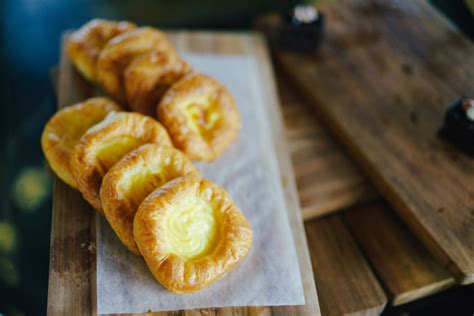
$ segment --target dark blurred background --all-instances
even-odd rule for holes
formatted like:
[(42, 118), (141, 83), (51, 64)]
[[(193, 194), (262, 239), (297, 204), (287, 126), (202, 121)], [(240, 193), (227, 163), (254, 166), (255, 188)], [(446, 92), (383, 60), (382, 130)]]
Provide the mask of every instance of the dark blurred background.
[[(106, 1), (78, 0), (0, 0), (0, 36), (1, 69), (0, 73), (1, 105), (0, 188), (2, 195), (0, 202), (0, 312), (9, 315), (42, 315), (46, 313), (51, 209), (51, 178), (44, 167), (45, 163), (40, 146), (40, 136), (45, 123), (55, 110), (56, 102), (50, 76), (51, 69), (58, 61), (60, 36), (64, 30), (77, 28), (90, 19), (97, 17), (112, 19), (128, 19), (138, 24), (177, 29), (222, 29), (235, 30), (250, 29), (253, 21), (258, 15), (271, 11), (283, 11), (296, 3), (309, 1), (269, 0), (208, 0), (202, 1), (180, 0), (171, 1), (157, 0), (128, 1), (124, 0)], [(467, 296), (470, 292), (455, 289), (445, 293), (405, 306), (387, 310), (385, 314), (436, 314), (437, 306), (446, 302), (453, 304), (458, 300), (474, 299)], [(474, 35), (473, 18), (465, 1), (434, 0), (430, 1), (472, 39)]]

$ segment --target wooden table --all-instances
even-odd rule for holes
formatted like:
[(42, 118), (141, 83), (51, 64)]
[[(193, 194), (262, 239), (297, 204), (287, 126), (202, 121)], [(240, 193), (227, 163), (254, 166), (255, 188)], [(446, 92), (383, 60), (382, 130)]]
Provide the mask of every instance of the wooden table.
[(440, 262), (462, 284), (474, 283), (474, 185), (474, 159), (463, 154), (437, 137), (446, 108), (461, 95), (474, 95), (474, 45), (424, 1), (369, 1), (351, 0), (332, 3), (323, 7), (328, 21), (326, 39), (318, 56), (312, 56), (281, 52), (276, 54), (279, 63), (311, 101), (312, 105), (365, 171), (380, 192)]

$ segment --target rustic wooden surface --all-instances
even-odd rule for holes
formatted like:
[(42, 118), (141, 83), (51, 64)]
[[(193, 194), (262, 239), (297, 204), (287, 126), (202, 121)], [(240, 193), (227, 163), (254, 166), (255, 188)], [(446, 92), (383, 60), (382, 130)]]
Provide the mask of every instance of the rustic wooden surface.
[[(353, 234), (348, 237), (347, 230), (324, 218), (306, 223), (305, 227), (310, 249), (324, 249), (313, 262), (322, 314), (330, 313), (329, 306), (339, 306), (339, 311), (349, 311), (353, 313), (364, 314), (378, 311), (371, 306), (378, 298), (375, 292), (367, 292), (360, 300), (359, 289), (352, 284), (370, 284), (374, 282), (372, 273), (354, 273), (349, 276), (357, 278), (357, 283), (345, 283), (348, 276), (343, 273), (334, 273), (340, 270), (333, 264), (333, 260), (318, 260), (319, 257), (339, 258), (349, 255), (356, 264), (351, 268), (355, 271), (366, 271), (371, 268), (376, 272), (391, 303), (397, 305), (409, 302), (439, 292), (452, 285), (454, 280), (427, 251), (384, 203), (377, 201), (352, 207), (365, 200), (374, 198), (375, 193), (345, 153), (326, 131), (307, 101), (300, 96), (297, 88), (292, 86), (286, 76), (276, 66), (278, 87), (287, 129), (287, 136), (292, 155), (301, 204), (305, 206), (304, 192), (314, 192), (323, 201), (336, 200), (335, 204), (344, 205), (348, 210), (336, 216)], [(341, 254), (340, 247), (334, 247), (330, 238), (323, 238), (314, 232), (321, 224), (334, 233), (332, 238), (338, 240), (349, 248), (355, 247), (355, 241), (366, 258), (362, 258), (360, 250), (353, 250), (348, 254)], [(331, 187), (330, 183), (337, 183), (348, 190), (323, 190), (319, 187)], [(343, 195), (357, 194), (357, 185), (361, 186), (362, 194), (356, 199), (344, 199)], [(321, 169), (306, 179), (306, 173), (311, 173), (311, 169), (305, 166), (320, 165)], [(311, 198), (306, 205), (319, 207), (322, 202)], [(331, 295), (331, 293), (345, 293), (342, 297)], [(330, 282), (323, 277), (329, 273), (331, 277)], [(323, 275), (322, 280), (318, 279), (318, 275)], [(338, 209), (328, 208), (333, 211)]]
[[(93, 285), (90, 280), (94, 271), (95, 259), (95, 212), (84, 200), (80, 194), (61, 181), (56, 178), (53, 191), (54, 193), (51, 232), (50, 263), (48, 290), (48, 301), (47, 305), (48, 315), (62, 315), (68, 312), (72, 315), (91, 315)], [(72, 104), (93, 95), (95, 91), (93, 87), (86, 83), (78, 76), (73, 74), (71, 66), (67, 60), (62, 55), (58, 84), (58, 106), (62, 107)]]
[(323, 315), (377, 315), (384, 309), (387, 299), (383, 290), (348, 230), (345, 226), (339, 213), (307, 222), (305, 226), (309, 244), (316, 281), (318, 285), (318, 294), (320, 299), (321, 311)]
[[(306, 303), (304, 306), (248, 307), (217, 308), (158, 313), (156, 315), (195, 315), (199, 314), (214, 315), (319, 315), (320, 313), (311, 265), (298, 199), (291, 163), (285, 141), (282, 118), (278, 105), (272, 70), (265, 44), (260, 37), (252, 34), (210, 33), (201, 32), (197, 33), (177, 32), (169, 35), (178, 50), (183, 51), (240, 54), (254, 55), (259, 61), (259, 68), (257, 72), (261, 77), (265, 91), (261, 91), (266, 99), (267, 111), (272, 127), (288, 212), (301, 271)], [(86, 315), (95, 314), (95, 219), (96, 215), (82, 199), (79, 194), (60, 181), (56, 179), (53, 200), (50, 271), (48, 298), (48, 315)], [(62, 50), (59, 78), (58, 100), (60, 108), (96, 94), (96, 89), (87, 83), (75, 73), (66, 56)]]
[(437, 133), (448, 105), (461, 95), (474, 95), (474, 45), (424, 1), (376, 1), (348, 0), (326, 5), (322, 8), (328, 19), (326, 37), (319, 56), (308, 56), (292, 53), (276, 53), (277, 59), (294, 81), (306, 94), (317, 111), (366, 171), (376, 186), (430, 250), (461, 284), (474, 282), (474, 160), (439, 139)]
[[(438, 292), (451, 285), (453, 281), (427, 253), (401, 223), (394, 216), (390, 210), (379, 203), (375, 203), (370, 207), (357, 207), (337, 216), (337, 220), (329, 221), (323, 218), (319, 223), (309, 222), (305, 225), (309, 245), (313, 252), (319, 300), (323, 315), (332, 313), (331, 306), (338, 306), (336, 311), (350, 311), (352, 315), (378, 314), (381, 306), (374, 307), (374, 302), (381, 301), (379, 291), (366, 292), (361, 301), (359, 297), (359, 284), (374, 284), (374, 274), (366, 272), (371, 269), (377, 271), (392, 304), (396, 305), (414, 300)], [(326, 144), (323, 148), (339, 148), (324, 131), (313, 112), (308, 110), (308, 104), (298, 96), (298, 91), (288, 83), (281, 71), (276, 71), (277, 81), (286, 125), (289, 129), (287, 133), (290, 149), (298, 148), (294, 143), (303, 140), (319, 143), (321, 137)], [(357, 282), (346, 283), (348, 276), (343, 273), (335, 273), (335, 267), (330, 260), (317, 260), (323, 255), (333, 258), (348, 256), (353, 258), (349, 261), (358, 263), (352, 269), (357, 273), (351, 273), (349, 277), (355, 277)], [(306, 133), (292, 132), (292, 128), (300, 119), (306, 124), (321, 129), (322, 134), (315, 134), (313, 138), (306, 138)], [(320, 225), (326, 225), (332, 232), (331, 238), (320, 238), (320, 234), (312, 232)], [(336, 172), (333, 179), (331, 172), (326, 172), (327, 178), (316, 175), (322, 182), (334, 179), (343, 182), (352, 178), (345, 178)], [(308, 155), (307, 160), (325, 164), (320, 151), (315, 151)], [(343, 247), (353, 249), (348, 253), (340, 254), (340, 247), (332, 247), (334, 239), (345, 245)], [(351, 229), (354, 234), (355, 240), (367, 258), (363, 257), (346, 229)], [(355, 227), (355, 223), (368, 232), (358, 235)], [(57, 84), (57, 69), (52, 72), (53, 83)], [(377, 236), (372, 242), (362, 239), (367, 236)], [(344, 293), (344, 300), (330, 293)], [(293, 160), (294, 170), (298, 170), (298, 160)], [(332, 271), (330, 280), (324, 277), (327, 271)], [(340, 221), (345, 218), (346, 228), (340, 226)], [(317, 254), (315, 249), (324, 249), (325, 253)], [(386, 226), (388, 233), (377, 233)], [(348, 158), (340, 164), (351, 165)], [(330, 200), (325, 195), (321, 194), (321, 199)], [(405, 274), (404, 269), (408, 265), (409, 273)], [(257, 313), (262, 313), (266, 308), (260, 308)], [(376, 220), (370, 217), (373, 212)], [(354, 220), (351, 214), (357, 214)], [(378, 253), (382, 249), (387, 249), (382, 253)], [(292, 110), (289, 116), (288, 107)], [(414, 274), (416, 280), (411, 280)], [(340, 169), (336, 164), (335, 169)], [(318, 182), (311, 185), (317, 186)]]
[[(354, 235), (348, 237), (346, 229), (335, 225), (324, 218), (317, 224), (313, 220), (305, 225), (310, 249), (318, 247), (324, 249), (313, 262), (318, 288), (318, 295), (323, 315), (331, 312), (327, 306), (339, 306), (339, 311), (351, 311), (351, 313), (365, 314), (371, 311), (376, 312), (371, 303), (378, 300), (370, 292), (363, 296), (363, 300), (359, 299), (359, 289), (352, 284), (370, 284), (374, 282), (372, 274), (366, 273), (354, 273), (349, 276), (358, 278), (356, 283), (344, 282), (349, 277), (343, 273), (334, 273), (335, 267), (332, 260), (317, 260), (322, 256), (333, 258), (343, 257), (348, 254), (341, 254), (340, 247), (333, 247), (329, 238), (323, 238), (312, 231), (321, 225), (326, 225), (333, 233), (332, 238), (346, 244), (349, 248), (354, 247), (354, 239), (366, 258), (361, 258), (360, 252), (356, 250), (350, 251), (357, 265), (352, 269), (359, 271), (364, 267), (364, 271), (371, 268), (376, 272), (392, 304), (397, 305), (415, 300), (441, 291), (455, 283), (453, 279), (415, 238), (386, 205), (380, 202), (374, 202), (351, 208), (337, 216)], [(342, 200), (337, 191), (319, 190), (320, 186), (325, 187), (327, 182), (336, 182), (348, 188), (347, 192), (351, 192), (351, 179), (360, 179), (356, 183), (365, 188), (366, 194), (371, 190), (351, 161), (327, 133), (306, 100), (302, 99), (297, 88), (292, 86), (286, 76), (276, 66), (279, 92), (287, 129), (287, 136), (292, 153), (294, 168), (302, 205), (303, 205), (302, 192), (318, 191), (319, 199), (328, 201), (332, 198), (338, 201)], [(298, 170), (304, 170), (302, 163), (308, 165), (319, 164), (328, 170), (320, 170), (312, 176), (318, 180), (301, 185), (300, 177), (305, 178), (305, 173)], [(325, 282), (324, 275), (333, 270), (330, 282)], [(329, 293), (345, 293), (344, 300)], [(300, 150), (307, 152), (303, 160), (298, 159)], [(358, 199), (346, 204), (346, 208), (362, 201)], [(309, 130), (320, 130), (320, 133), (304, 133)], [(311, 202), (317, 207), (320, 202), (315, 199)], [(366, 199), (375, 192), (368, 195), (362, 195), (361, 199)], [(307, 146), (316, 150), (304, 150)], [(323, 275), (323, 279), (319, 280), (317, 275)], [(345, 192), (339, 191), (341, 195)]]
[(345, 220), (364, 252), (382, 282), (393, 305), (397, 305), (412, 301), (440, 291), (453, 285), (455, 281), (449, 274), (408, 230), (383, 202), (375, 202), (367, 205), (356, 207), (343, 214)]
[(281, 71), (277, 71), (277, 80), (282, 109), (285, 120), (286, 133), (293, 163), (303, 217), (306, 220), (328, 214), (374, 198), (377, 194), (366, 178), (361, 173), (359, 169), (347, 156), (344, 150), (336, 142), (319, 120), (307, 101), (303, 99), (299, 92), (286, 78)]

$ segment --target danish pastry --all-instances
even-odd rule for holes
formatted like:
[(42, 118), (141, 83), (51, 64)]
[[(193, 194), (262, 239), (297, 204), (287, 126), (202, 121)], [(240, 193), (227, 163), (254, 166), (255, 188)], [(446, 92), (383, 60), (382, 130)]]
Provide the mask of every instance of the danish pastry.
[(110, 40), (100, 53), (97, 64), (97, 80), (107, 92), (110, 95), (117, 100), (125, 103), (126, 99), (123, 83), (123, 74), (126, 68), (133, 59), (147, 52), (152, 51), (166, 52), (170, 54), (174, 52), (165, 34), (153, 28), (147, 27), (142, 27), (117, 36)]
[(132, 110), (151, 116), (157, 115), (155, 111), (157, 105), (167, 89), (176, 81), (191, 71), (190, 66), (176, 54), (172, 54), (165, 52), (154, 51), (135, 59), (127, 68), (124, 75), (124, 84), (128, 103)]
[(240, 115), (230, 92), (222, 85), (213, 79), (202, 74), (196, 73), (191, 73), (178, 81), (170, 87), (163, 97), (157, 109), (158, 118), (167, 129), (175, 146), (183, 151), (190, 159), (209, 161), (216, 159), (238, 136), (240, 128)]
[(78, 30), (72, 33), (68, 39), (66, 45), (67, 52), (71, 60), (79, 72), (90, 81), (95, 81), (96, 73), (96, 65), (99, 54), (102, 49), (109, 40), (118, 35), (136, 28), (135, 24), (127, 22), (117, 22), (98, 19), (94, 19), (87, 23)]
[(214, 282), (243, 259), (248, 253), (251, 247), (253, 237), (252, 230), (247, 220), (231, 199), (224, 189), (207, 180), (192, 176), (185, 176), (172, 181), (152, 192), (140, 205), (134, 220), (134, 236), (139, 249), (151, 271), (159, 283), (169, 290), (175, 293), (188, 293), (196, 291)]
[(55, 114), (47, 123), (42, 134), (41, 141), (43, 151), (53, 171), (66, 183), (75, 189), (77, 186), (71, 171), (70, 161), (71, 153), (73, 149), (83, 134), (92, 126), (103, 120), (110, 112), (114, 111), (118, 112), (123, 110), (109, 98), (97, 97), (85, 101), (62, 109)]
[(102, 214), (102, 210), (99, 196), (102, 179), (108, 170), (117, 162), (128, 153), (142, 145), (148, 143), (155, 143), (166, 146), (173, 146), (166, 131), (161, 124), (149, 117), (136, 113), (123, 113), (111, 113), (105, 119), (88, 130), (81, 138), (79, 142), (75, 147), (72, 153), (71, 166), (78, 188), (81, 192), (86, 200), (98, 211)]
[(199, 174), (198, 170), (194, 167), (189, 158), (178, 150), (171, 147), (167, 147), (156, 144), (145, 144), (127, 155), (113, 166), (104, 177), (100, 191), (100, 198), (105, 217), (113, 228), (119, 238), (130, 251), (138, 255), (140, 254), (133, 235), (133, 221), (138, 207), (146, 196), (154, 190), (164, 184), (176, 178), (190, 174)]

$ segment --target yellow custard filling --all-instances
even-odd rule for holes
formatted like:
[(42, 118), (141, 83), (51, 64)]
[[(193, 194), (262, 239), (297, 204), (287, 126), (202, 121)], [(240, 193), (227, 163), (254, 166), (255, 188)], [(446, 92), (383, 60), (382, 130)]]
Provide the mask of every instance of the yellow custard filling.
[(218, 107), (213, 103), (215, 102), (207, 101), (206, 102), (194, 103), (189, 104), (185, 107), (185, 111), (188, 123), (193, 130), (197, 132), (202, 136), (207, 139), (211, 136), (211, 132), (217, 124), (221, 116), (219, 112)]
[(82, 135), (92, 126), (98, 123), (104, 118), (105, 114), (101, 112), (99, 113), (94, 113), (87, 115), (81, 114), (76, 111), (72, 111), (64, 114), (62, 119), (56, 128), (55, 133), (61, 136), (62, 142), (66, 148), (72, 150), (79, 141)]
[(141, 203), (152, 191), (161, 186), (169, 180), (170, 180), (168, 174), (161, 168), (154, 166), (141, 165), (141, 167), (130, 170), (122, 176), (122, 178), (118, 186), (118, 190), (130, 203), (133, 210), (136, 210)]
[(104, 172), (108, 171), (112, 166), (128, 153), (137, 148), (142, 144), (138, 139), (131, 137), (119, 137), (110, 139), (101, 144), (97, 151), (96, 157), (100, 164), (104, 168)]
[(165, 235), (167, 247), (167, 251), (178, 255), (187, 261), (201, 257), (212, 251), (218, 238), (218, 221), (211, 206), (201, 199), (192, 199), (183, 202), (174, 209), (168, 210), (164, 222)]

